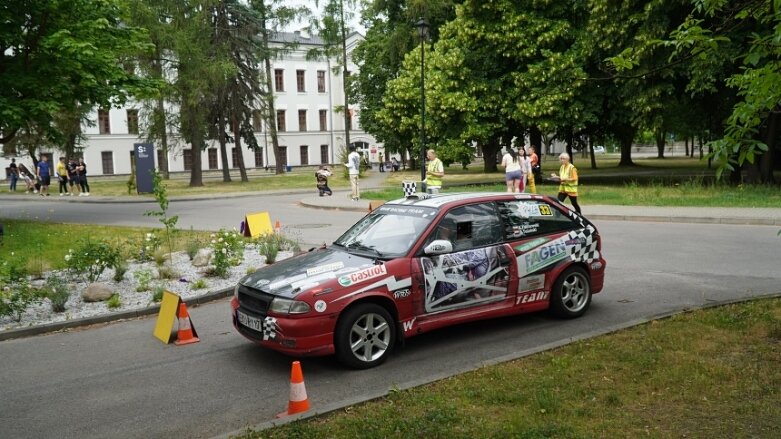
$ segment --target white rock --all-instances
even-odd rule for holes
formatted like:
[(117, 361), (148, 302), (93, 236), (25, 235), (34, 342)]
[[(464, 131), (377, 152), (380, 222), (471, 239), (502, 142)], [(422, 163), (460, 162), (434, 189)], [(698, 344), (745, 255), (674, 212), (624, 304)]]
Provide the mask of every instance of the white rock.
[(213, 257), (213, 250), (210, 248), (201, 248), (194, 257), (192, 261), (192, 265), (196, 267), (203, 267), (208, 265), (211, 261)]

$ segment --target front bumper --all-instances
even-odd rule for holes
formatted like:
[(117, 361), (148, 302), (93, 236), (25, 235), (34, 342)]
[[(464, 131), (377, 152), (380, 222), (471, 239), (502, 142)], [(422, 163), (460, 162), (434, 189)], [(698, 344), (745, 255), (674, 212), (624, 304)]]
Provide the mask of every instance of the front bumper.
[[(276, 316), (262, 315), (242, 308), (237, 298), (233, 297), (231, 303), (233, 325), (240, 334), (252, 341), (264, 347), (293, 356), (321, 356), (334, 354), (334, 346), (333, 342), (335, 319), (333, 315), (319, 315), (312, 317), (289, 318)], [(262, 321), (262, 328), (257, 329), (241, 323), (239, 319), (239, 312), (253, 319)]]

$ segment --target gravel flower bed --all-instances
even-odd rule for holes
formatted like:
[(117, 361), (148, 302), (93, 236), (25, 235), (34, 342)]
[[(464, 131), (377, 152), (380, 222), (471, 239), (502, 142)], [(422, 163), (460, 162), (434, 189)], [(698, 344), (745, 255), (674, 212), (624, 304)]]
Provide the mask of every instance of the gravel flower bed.
[[(265, 258), (253, 247), (244, 249), (243, 261), (238, 265), (230, 268), (227, 277), (207, 277), (208, 267), (194, 267), (185, 252), (178, 252), (173, 254), (173, 264), (167, 263), (177, 275), (175, 279), (153, 279), (150, 283), (150, 291), (137, 292), (138, 282), (133, 273), (148, 270), (157, 275), (157, 265), (153, 262), (142, 263), (131, 261), (122, 281), (118, 283), (112, 279), (114, 271), (108, 268), (97, 281), (111, 287), (115, 293), (119, 294), (121, 305), (110, 310), (106, 302), (85, 302), (82, 298), (82, 293), (89, 283), (77, 280), (69, 281), (70, 296), (66, 303), (65, 312), (54, 313), (49, 299), (45, 299), (40, 303), (29, 306), (18, 323), (10, 316), (0, 318), (0, 331), (66, 321), (146, 308), (156, 304), (153, 299), (154, 290), (161, 286), (185, 299), (202, 296), (212, 292), (235, 286), (238, 280), (250, 271), (265, 266)], [(58, 276), (69, 279), (67, 270), (47, 272), (47, 277)], [(280, 251), (276, 260), (288, 259), (294, 253), (289, 251)], [(200, 279), (204, 280), (207, 288), (193, 289), (193, 283)]]

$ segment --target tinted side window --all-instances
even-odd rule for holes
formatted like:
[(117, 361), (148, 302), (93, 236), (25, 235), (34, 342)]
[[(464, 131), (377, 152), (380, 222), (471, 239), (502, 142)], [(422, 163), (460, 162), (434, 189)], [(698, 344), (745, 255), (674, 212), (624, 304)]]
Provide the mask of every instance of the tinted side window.
[(494, 203), (482, 203), (453, 208), (444, 216), (427, 240), (424, 246), (437, 239), (445, 239), (452, 242), (454, 251), (459, 251), (501, 243), (503, 239), (502, 230), (502, 224), (497, 215)]
[(576, 222), (556, 208), (541, 200), (514, 200), (498, 203), (499, 210), (504, 226), (504, 240), (514, 240), (556, 232), (571, 230), (579, 227)]

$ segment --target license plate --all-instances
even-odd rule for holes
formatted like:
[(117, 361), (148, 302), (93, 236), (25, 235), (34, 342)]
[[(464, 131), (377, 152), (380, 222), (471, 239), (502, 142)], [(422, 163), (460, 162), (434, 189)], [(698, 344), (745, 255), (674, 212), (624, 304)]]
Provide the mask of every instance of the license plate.
[(259, 332), (263, 331), (262, 323), (263, 323), (262, 319), (256, 318), (245, 314), (240, 311), (237, 311), (238, 322), (244, 326)]

